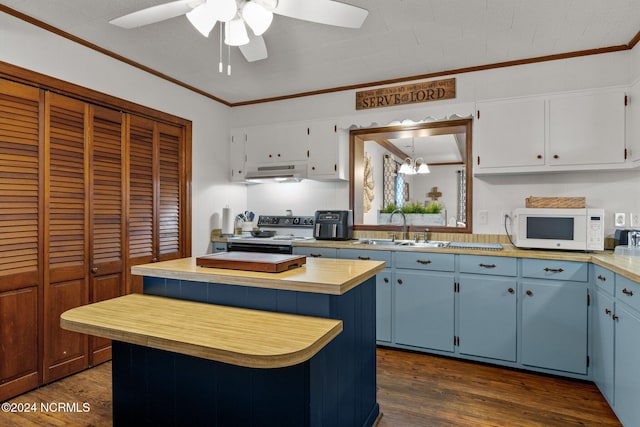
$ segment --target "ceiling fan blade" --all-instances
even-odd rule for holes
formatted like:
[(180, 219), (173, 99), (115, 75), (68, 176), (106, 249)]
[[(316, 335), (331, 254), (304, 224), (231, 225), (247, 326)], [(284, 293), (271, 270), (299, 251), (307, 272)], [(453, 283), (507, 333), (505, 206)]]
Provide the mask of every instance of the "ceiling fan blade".
[(250, 31), (248, 31), (248, 34), (250, 41), (248, 44), (243, 45), (239, 47), (246, 60), (249, 62), (254, 62), (260, 60), (266, 59), (268, 57), (266, 45), (264, 40), (262, 36), (256, 36)]
[(289, 17), (313, 22), (323, 24), (351, 28), (360, 28), (368, 15), (368, 11), (362, 8), (332, 0), (277, 0), (277, 7), (270, 9), (274, 13)]
[(166, 3), (140, 10), (109, 21), (112, 24), (127, 29), (136, 28), (165, 20), (185, 14), (206, 1), (204, 0), (178, 0), (172, 2)]

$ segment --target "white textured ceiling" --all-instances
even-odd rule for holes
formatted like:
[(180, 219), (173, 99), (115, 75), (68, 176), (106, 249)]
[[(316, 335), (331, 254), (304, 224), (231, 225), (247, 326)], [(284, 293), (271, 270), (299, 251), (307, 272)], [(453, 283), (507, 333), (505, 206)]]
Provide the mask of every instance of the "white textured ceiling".
[(344, 2), (368, 9), (370, 13), (361, 29), (355, 30), (310, 23), (276, 15), (271, 27), (264, 35), (269, 54), (268, 59), (248, 64), (237, 48), (231, 48), (232, 75), (218, 74), (219, 34), (217, 26), (208, 39), (201, 36), (183, 16), (137, 29), (127, 30), (107, 24), (110, 19), (166, 1), (158, 0), (2, 0), (2, 4), (178, 80), (228, 102), (233, 103), (426, 74), (480, 65), (628, 44), (640, 30), (640, 0), (348, 0)]

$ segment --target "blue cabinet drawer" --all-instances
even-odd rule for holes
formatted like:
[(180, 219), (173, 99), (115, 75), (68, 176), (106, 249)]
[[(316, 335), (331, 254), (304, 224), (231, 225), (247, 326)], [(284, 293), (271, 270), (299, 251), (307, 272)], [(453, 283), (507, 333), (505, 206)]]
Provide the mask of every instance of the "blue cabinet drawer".
[(618, 301), (627, 304), (634, 309), (640, 312), (640, 284), (620, 275), (616, 275), (616, 297)]
[(596, 286), (606, 292), (613, 297), (615, 290), (615, 273), (603, 267), (594, 264), (593, 269), (593, 281)]
[(464, 273), (481, 274), (507, 276), (517, 276), (517, 258), (490, 256), (460, 255), (459, 260), (460, 272)]
[(588, 280), (588, 274), (589, 264), (584, 262), (535, 259), (522, 259), (522, 276), (524, 277), (551, 280), (563, 280), (585, 282)]
[(449, 271), (454, 271), (454, 254), (446, 254), (426, 252), (394, 252), (396, 268), (415, 269), (426, 270)]
[(340, 248), (342, 249), (338, 249), (338, 258), (347, 259), (352, 259), (371, 260), (382, 261), (386, 262), (388, 268), (391, 266), (391, 251), (372, 250), (350, 249), (344, 249)]
[(293, 254), (298, 255), (303, 255), (309, 257), (337, 258), (337, 248), (315, 247), (301, 247), (293, 246)]

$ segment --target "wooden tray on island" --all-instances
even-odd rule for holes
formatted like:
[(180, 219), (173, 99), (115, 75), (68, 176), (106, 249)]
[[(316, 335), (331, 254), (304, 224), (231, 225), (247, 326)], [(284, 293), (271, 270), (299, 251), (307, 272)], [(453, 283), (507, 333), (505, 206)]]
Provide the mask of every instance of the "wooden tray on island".
[(306, 263), (306, 256), (249, 252), (224, 252), (201, 256), (196, 258), (196, 265), (202, 267), (229, 269), (248, 271), (253, 271), (277, 273), (299, 267)]

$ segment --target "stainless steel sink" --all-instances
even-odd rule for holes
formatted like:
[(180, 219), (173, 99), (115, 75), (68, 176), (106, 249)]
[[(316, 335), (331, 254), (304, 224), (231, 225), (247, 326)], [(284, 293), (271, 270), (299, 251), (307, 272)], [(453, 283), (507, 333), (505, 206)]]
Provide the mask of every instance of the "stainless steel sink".
[(403, 240), (381, 239), (359, 239), (355, 244), (371, 245), (394, 246), (407, 246), (419, 248), (443, 248), (448, 246), (449, 242), (447, 241), (426, 241), (428, 242), (420, 241), (416, 242), (412, 240)]

